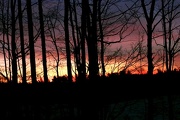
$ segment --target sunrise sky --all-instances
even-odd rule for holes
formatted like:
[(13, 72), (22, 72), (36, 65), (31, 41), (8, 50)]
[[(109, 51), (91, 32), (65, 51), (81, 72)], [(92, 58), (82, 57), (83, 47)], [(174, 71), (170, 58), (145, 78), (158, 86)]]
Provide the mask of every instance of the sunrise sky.
[[(105, 57), (106, 73), (118, 72), (124, 69), (124, 68), (128, 68), (132, 73), (138, 73), (138, 74), (147, 72), (147, 59), (145, 55), (147, 50), (146, 38), (146, 34), (142, 27), (147, 27), (145, 20), (142, 16), (141, 21), (144, 26), (141, 26), (139, 22), (134, 23), (126, 26), (127, 30), (121, 34), (120, 33), (121, 25), (122, 20), (118, 20), (118, 22), (109, 26), (105, 29), (105, 33), (104, 41), (108, 42), (119, 41), (120, 37), (125, 37), (121, 42), (109, 45), (105, 44), (106, 49), (105, 50)], [(55, 28), (54, 39), (56, 39), (58, 47), (60, 52), (59, 54), (60, 58), (59, 69), (59, 75), (67, 75), (66, 58), (66, 54), (64, 42), (63, 17), (63, 0), (48, 0), (44, 0), (43, 5), (44, 13), (47, 18), (46, 19), (45, 25), (49, 25), (48, 24), (48, 20), (52, 19), (51, 23), (56, 23)], [(55, 69), (57, 56), (56, 53), (55, 48), (52, 41), (53, 38), (49, 36), (49, 30), (47, 26), (45, 27), (47, 35), (46, 36), (47, 58), (48, 76), (50, 80), (57, 74)], [(153, 54), (155, 67), (154, 72), (157, 72), (157, 68), (163, 70), (162, 60), (158, 60), (162, 57), (163, 53), (162, 51), (163, 37), (153, 38)], [(43, 76), (42, 58), (41, 47), (41, 42), (39, 38), (35, 43), (36, 64), (37, 70), (37, 79)], [(143, 41), (142, 43), (143, 49), (142, 53), (145, 58), (141, 61), (134, 59), (133, 60), (128, 58), (132, 53), (134, 48), (138, 43), (139, 41)], [(113, 4), (109, 6), (109, 13), (113, 14), (113, 11), (117, 11), (121, 8), (127, 8), (124, 6), (129, 6), (133, 4), (126, 1), (122, 2), (114, 0), (118, 3), (113, 5)], [(0, 58), (0, 72), (4, 74), (4, 61), (3, 54), (1, 51)], [(161, 22), (154, 31), (153, 36), (157, 36), (161, 34), (162, 28)], [(27, 62), (27, 75), (30, 76), (30, 64), (29, 55), (26, 56)], [(174, 68), (179, 68), (180, 66), (179, 59), (179, 55), (178, 53), (174, 64)], [(180, 15), (177, 11), (178, 17), (174, 21), (173, 27), (174, 26), (180, 26), (179, 17)], [(34, 19), (35, 35), (37, 34), (36, 31), (39, 25), (38, 20)], [(37, 5), (34, 5), (33, 8), (34, 18), (37, 18)], [(73, 76), (76, 71), (75, 71), (73, 54), (72, 56), (72, 72)], [(179, 37), (179, 27), (177, 29), (174, 33), (174, 37), (175, 39)], [(77, 8), (78, 12), (78, 21), (81, 17), (80, 7)], [(114, 53), (119, 50), (119, 53), (112, 59), (110, 59)], [(118, 26), (120, 26), (118, 29), (116, 29), (111, 33), (108, 31)], [(25, 41), (27, 44), (28, 40), (27, 33), (25, 33)], [(59, 15), (59, 21), (52, 18), (57, 15)], [(20, 45), (19, 35), (17, 37), (17, 44)], [(118, 34), (112, 36), (108, 36), (109, 34), (113, 34), (117, 32)], [(73, 48), (73, 42), (70, 42), (71, 48)], [(180, 4), (178, 0), (176, 0), (176, 4)], [(19, 59), (19, 63), (21, 67), (21, 59)], [(27, 25), (24, 24), (24, 28), (27, 28)], [(55, 15), (51, 17), (47, 17), (49, 15)], [(161, 17), (157, 17), (157, 22)], [(70, 39), (72, 39), (72, 35), (70, 33)], [(156, 10), (158, 10), (158, 6), (156, 6)], [(117, 21), (114, 19), (110, 20), (113, 21)], [(0, 34), (0, 39), (3, 36)], [(87, 59), (87, 66), (88, 64), (88, 56)], [(38, 2), (35, 0), (33, 0), (33, 2)], [(157, 5), (160, 4), (158, 0)], [(140, 65), (144, 67), (139, 68)], [(22, 68), (20, 67), (18, 73)], [(101, 74), (101, 67), (99, 71)], [(59, 10), (58, 14), (55, 13)], [(180, 9), (176, 9), (179, 11)], [(79, 23), (80, 25), (80, 20)], [(100, 48), (99, 49), (100, 52)]]

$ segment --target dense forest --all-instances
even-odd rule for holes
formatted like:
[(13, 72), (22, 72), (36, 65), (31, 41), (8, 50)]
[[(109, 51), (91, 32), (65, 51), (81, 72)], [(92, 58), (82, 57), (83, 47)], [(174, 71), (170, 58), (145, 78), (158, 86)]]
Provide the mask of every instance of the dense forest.
[(114, 120), (118, 119), (123, 120), (136, 119), (141, 120), (166, 119), (173, 120), (180, 119), (179, 112), (180, 112), (179, 103), (180, 95), (178, 87), (178, 81), (180, 78), (180, 53), (180, 0), (72, 0), (0, 0), (0, 66), (0, 95), (2, 99), (0, 111), (0, 117), (3, 119), (12, 119), (16, 118), (31, 119), (44, 119), (49, 120), (53, 119), (72, 120)]

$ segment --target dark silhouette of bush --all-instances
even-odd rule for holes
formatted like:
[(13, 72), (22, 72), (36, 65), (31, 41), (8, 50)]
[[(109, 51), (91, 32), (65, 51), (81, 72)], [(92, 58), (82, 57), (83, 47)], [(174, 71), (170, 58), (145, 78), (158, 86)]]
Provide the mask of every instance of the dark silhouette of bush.
[(54, 76), (54, 79), (53, 77), (52, 82), (59, 83), (64, 83), (68, 82), (68, 80), (67, 76), (60, 76), (58, 77)]

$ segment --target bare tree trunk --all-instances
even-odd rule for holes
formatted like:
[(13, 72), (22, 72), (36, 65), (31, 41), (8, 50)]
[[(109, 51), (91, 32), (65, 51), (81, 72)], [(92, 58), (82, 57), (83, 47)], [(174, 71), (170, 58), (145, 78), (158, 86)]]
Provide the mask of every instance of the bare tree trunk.
[(42, 58), (43, 64), (43, 68), (44, 78), (44, 82), (47, 83), (48, 81), (47, 68), (46, 53), (46, 44), (45, 40), (44, 27), (43, 13), (42, 4), (42, 0), (38, 0), (38, 5), (39, 11), (40, 21), (39, 19), (41, 32), (41, 37), (42, 51), (42, 56), (43, 60)]
[(152, 61), (153, 61), (152, 56), (152, 31), (151, 33), (152, 29), (151, 25), (146, 26), (148, 27), (148, 32), (149, 30), (148, 35), (148, 40), (147, 41), (148, 45), (147, 46), (148, 50), (147, 54), (148, 62), (148, 73), (149, 75), (153, 75), (153, 71), (154, 67)]
[[(75, 30), (75, 26), (73, 22), (74, 21), (73, 18), (72, 14), (72, 10), (69, 6), (70, 14), (70, 19), (72, 31), (72, 35), (74, 46), (74, 52), (75, 66), (76, 67), (75, 70), (77, 67), (78, 75), (77, 80), (83, 79), (82, 78), (81, 69), (80, 54), (80, 46), (78, 34), (76, 34), (78, 36), (75, 36)], [(74, 9), (76, 9), (74, 4), (76, 3), (73, 3), (74, 7)], [(75, 19), (75, 22), (78, 22), (77, 21), (77, 19)], [(73, 13), (76, 14), (76, 13), (77, 12)], [(75, 17), (77, 16), (75, 15), (74, 15)], [(76, 31), (77, 33), (79, 32), (77, 31)], [(77, 23), (74, 23), (76, 24), (77, 24)]]
[[(6, 56), (5, 43), (5, 33), (4, 35), (5, 31), (4, 32), (5, 28), (3, 27), (3, 41), (2, 46), (3, 52), (3, 56), (5, 68), (5, 75), (8, 79), (8, 71), (7, 66), (7, 62), (6, 59), (7, 61)], [(4, 27), (6, 25), (3, 24)], [(7, 78), (8, 82), (10, 81), (8, 80)]]
[(15, 38), (16, 40), (15, 34), (16, 30), (15, 25), (16, 27), (15, 12), (16, 0), (11, 0), (11, 14), (12, 26), (11, 24), (12, 30), (11, 42), (12, 54), (12, 79), (13, 81), (11, 82), (16, 83), (18, 82), (17, 75), (17, 61), (16, 56), (17, 58), (16, 53), (16, 43)]
[(8, 54), (8, 58), (9, 64), (8, 62), (9, 66), (9, 69), (8, 67), (9, 70), (8, 69), (9, 72), (9, 81), (12, 81), (12, 72), (11, 68), (12, 64), (11, 60), (11, 56), (10, 43), (9, 33), (10, 35), (9, 31), (10, 33), (9, 28), (9, 23), (10, 25), (9, 20), (10, 22), (9, 18), (10, 10), (9, 12), (10, 8), (9, 10), (10, 6), (9, 7), (10, 3), (10, 0), (8, 0), (7, 3), (7, 14), (6, 18), (7, 18), (6, 22), (7, 34), (6, 33), (7, 43)]
[(102, 26), (101, 20), (102, 22), (101, 17), (101, 1), (103, 0), (99, 0), (98, 5), (98, 18), (99, 22), (98, 20), (99, 24), (100, 33), (101, 47), (101, 62), (102, 72), (103, 78), (105, 76), (105, 72), (107, 71), (105, 71), (104, 58), (104, 38)]
[(71, 60), (70, 47), (69, 42), (70, 44), (69, 35), (68, 23), (69, 19), (68, 21), (68, 16), (69, 8), (68, 10), (69, 4), (69, 0), (64, 0), (65, 7), (64, 14), (64, 23), (65, 33), (65, 37), (66, 51), (67, 61), (67, 65), (68, 79), (71, 83), (72, 82), (72, 78), (71, 65)]
[(23, 72), (22, 81), (24, 84), (27, 83), (26, 80), (26, 61), (24, 47), (24, 35), (23, 24), (22, 15), (21, 0), (18, 0), (18, 7), (19, 21), (20, 34), (21, 48), (22, 62), (22, 68)]
[(90, 80), (96, 80), (96, 79), (99, 74), (98, 61), (97, 40), (97, 1), (95, 0), (93, 0), (93, 12), (91, 18), (90, 17), (89, 15), (91, 15), (89, 4), (87, 1), (86, 5), (86, 9), (88, 9), (87, 18), (87, 22), (88, 36), (87, 41), (88, 49), (89, 65), (89, 76)]
[(152, 39), (153, 27), (152, 27), (154, 20), (154, 12), (155, 4), (155, 0), (152, 0), (150, 11), (149, 16), (148, 14), (148, 10), (147, 12), (146, 6), (144, 2), (144, 0), (141, 0), (141, 4), (143, 8), (143, 12), (144, 12), (147, 25), (147, 46), (148, 50), (147, 51), (148, 67), (148, 74), (151, 75), (153, 74), (153, 68), (154, 70), (152, 55)]
[[(51, 26), (53, 26), (50, 31), (50, 29), (49, 28), (50, 35), (52, 39), (52, 41), (56, 51), (57, 58), (58, 59), (54, 58), (56, 62), (56, 76), (59, 77), (59, 67), (60, 57), (59, 53), (60, 55), (59, 50), (57, 44), (56, 40), (57, 42), (56, 37), (54, 26), (56, 25), (54, 25), (52, 20), (51, 20), (49, 21)], [(56, 19), (57, 21), (57, 18)], [(56, 23), (56, 22), (55, 21), (55, 23)], [(48, 25), (48, 27), (49, 27), (49, 26)], [(51, 30), (52, 30), (52, 31), (51, 32)]]
[(79, 78), (83, 79), (83, 74), (82, 73), (87, 73), (85, 71), (83, 72), (82, 67), (82, 56), (81, 58), (82, 53), (80, 51), (81, 46), (80, 41), (80, 33), (78, 25), (78, 20), (77, 16), (76, 5), (75, 0), (73, 0), (74, 13), (75, 25), (76, 32), (77, 46), (77, 50), (78, 54), (77, 58), (79, 62), (79, 65), (80, 73), (77, 74), (80, 74), (81, 77)]
[[(8, 77), (8, 71), (7, 66), (8, 68), (7, 64), (6, 51), (5, 47), (6, 39), (5, 41), (6, 36), (5, 36), (7, 28), (6, 27), (6, 22), (4, 21), (6, 21), (4, 12), (5, 8), (4, 5), (5, 7), (4, 1), (1, 2), (3, 3), (1, 3), (3, 7), (0, 9), (2, 9), (1, 12), (2, 17), (1, 15), (2, 20), (3, 30), (3, 36), (2, 37), (3, 41), (2, 46), (3, 52), (3, 56), (5, 67), (4, 66), (5, 70), (5, 75), (7, 79)], [(8, 78), (7, 81), (9, 81)], [(9, 9), (8, 7), (7, 9)]]
[(35, 57), (34, 42), (33, 27), (32, 15), (31, 0), (26, 0), (27, 10), (28, 24), (29, 39), (30, 54), (30, 58), (31, 72), (31, 76), (32, 82), (33, 84), (37, 83), (36, 78), (36, 64)]
[[(75, 0), (73, 0), (73, 12), (70, 8), (70, 17), (72, 29), (72, 33), (74, 44), (74, 53), (76, 64), (77, 69), (78, 73), (77, 81), (80, 81), (86, 78), (84, 77), (83, 77), (85, 72), (83, 70), (82, 64), (82, 60), (84, 57), (82, 59), (82, 55), (81, 57), (82, 53), (80, 52), (81, 48), (81, 44), (79, 44), (83, 41), (80, 42), (80, 37), (79, 39), (80, 32), (78, 26), (77, 13), (76, 9), (76, 5)], [(75, 22), (73, 25), (73, 17), (72, 13), (74, 12), (74, 22)], [(76, 33), (75, 31), (76, 29)]]
[(174, 7), (173, 9), (174, 1), (175, 0), (172, 0), (172, 2), (170, 6), (170, 9), (167, 10), (171, 10), (167, 12), (169, 12), (168, 17), (169, 15), (168, 28), (168, 36), (169, 50), (168, 48), (169, 53), (168, 51), (169, 57), (169, 73), (172, 69), (173, 57), (175, 57), (171, 54), (173, 53), (172, 44), (172, 27), (173, 15), (173, 11)]
[(164, 4), (164, 0), (161, 0), (162, 5), (161, 3), (163, 9), (162, 10), (162, 22), (163, 26), (162, 24), (164, 34), (163, 38), (164, 36), (163, 40), (164, 38), (164, 46), (165, 56), (165, 60), (166, 70), (169, 71), (168, 60), (168, 55), (167, 42), (167, 37), (166, 28), (167, 30), (166, 25), (166, 19), (165, 21), (166, 17), (165, 19), (165, 13), (164, 9), (165, 5)]
[(86, 32), (86, 25), (87, 19), (86, 15), (87, 11), (86, 4), (87, 0), (83, 0), (82, 3), (82, 13), (81, 22), (82, 20), (81, 25), (81, 32), (82, 30), (81, 35), (81, 46), (82, 60), (81, 69), (83, 70), (81, 72), (82, 76), (82, 80), (85, 80), (86, 78), (86, 53), (85, 46)]

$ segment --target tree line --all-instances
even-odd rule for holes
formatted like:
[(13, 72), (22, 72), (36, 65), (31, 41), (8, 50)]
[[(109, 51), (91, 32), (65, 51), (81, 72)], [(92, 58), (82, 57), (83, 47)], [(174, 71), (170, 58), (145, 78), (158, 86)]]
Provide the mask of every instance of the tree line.
[[(152, 76), (155, 68), (170, 72), (177, 67), (176, 63), (178, 60), (180, 48), (179, 44), (180, 38), (180, 25), (179, 21), (180, 13), (180, 3), (176, 0), (132, 0), (128, 1), (118, 0), (60, 0), (53, 1), (43, 0), (28, 0), (24, 1), (20, 0), (0, 0), (0, 33), (1, 54), (4, 61), (3, 63), (3, 67), (0, 73), (7, 82), (18, 83), (19, 78), (23, 83), (27, 83), (27, 78), (29, 77), (32, 83), (37, 83), (37, 66), (38, 66), (36, 57), (38, 49), (41, 53), (40, 56), (42, 67), (43, 81), (47, 83), (49, 81), (48, 74), (48, 57), (54, 62), (53, 68), (56, 72), (56, 77), (58, 77), (61, 69), (60, 65), (61, 61), (66, 61), (68, 80), (71, 81), (74, 73), (77, 81), (84, 81), (87, 77), (91, 80), (95, 80), (99, 76), (106, 76), (107, 72), (107, 66), (111, 64), (111, 70), (123, 71), (134, 70), (142, 74), (143, 68), (147, 68), (147, 74)], [(127, 50), (121, 46), (124, 41), (132, 43)], [(131, 40), (130, 36), (137, 36), (133, 42)], [(111, 49), (114, 44), (118, 49)]]

